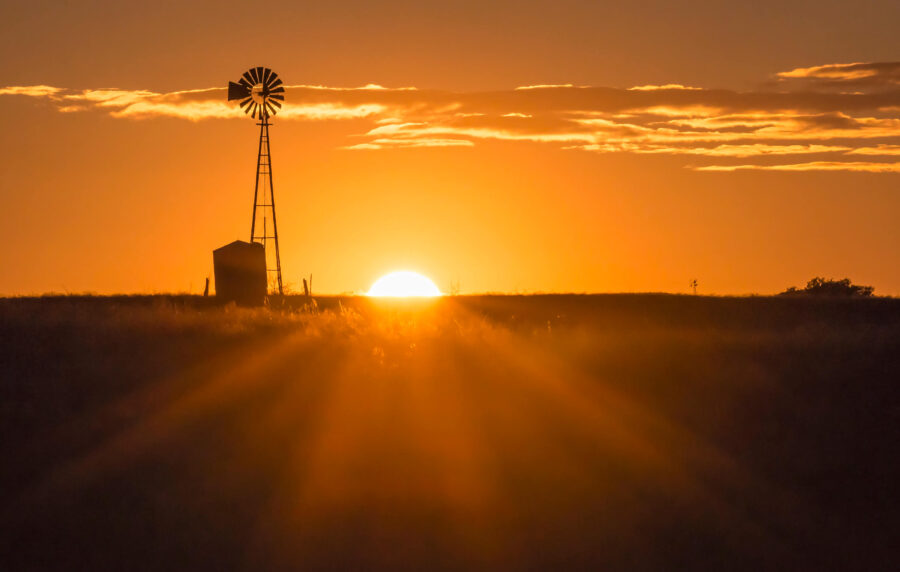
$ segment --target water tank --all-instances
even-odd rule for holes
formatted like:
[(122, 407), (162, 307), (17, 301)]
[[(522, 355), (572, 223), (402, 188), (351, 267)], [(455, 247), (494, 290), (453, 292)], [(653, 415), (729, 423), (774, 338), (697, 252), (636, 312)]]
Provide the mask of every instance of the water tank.
[(265, 251), (264, 246), (259, 243), (253, 243), (237, 240), (213, 251), (214, 272), (216, 296), (219, 301), (226, 302), (233, 301), (240, 305), (247, 306), (257, 306), (264, 305), (267, 291), (267, 275)]

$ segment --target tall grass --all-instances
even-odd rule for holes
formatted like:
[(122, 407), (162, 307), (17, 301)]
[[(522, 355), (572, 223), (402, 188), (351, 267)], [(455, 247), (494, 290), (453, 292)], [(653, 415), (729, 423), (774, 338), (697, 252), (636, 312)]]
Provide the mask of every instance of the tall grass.
[(373, 569), (572, 568), (665, 569), (882, 568), (891, 564), (898, 519), (896, 454), (900, 368), (900, 301), (625, 295), (456, 297), (425, 301), (319, 297), (317, 313), (303, 312), (304, 297), (288, 298), (280, 311), (220, 307), (203, 297), (64, 297), (0, 300), (0, 452), (1, 564), (6, 569)]

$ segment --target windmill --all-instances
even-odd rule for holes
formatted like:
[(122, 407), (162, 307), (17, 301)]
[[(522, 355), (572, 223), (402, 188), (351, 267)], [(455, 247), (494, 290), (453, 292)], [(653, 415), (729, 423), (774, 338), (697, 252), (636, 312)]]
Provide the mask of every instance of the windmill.
[[(240, 100), (240, 106), (246, 114), (259, 121), (260, 131), (252, 216), (250, 242), (261, 243), (265, 250), (267, 274), (275, 272), (279, 294), (283, 294), (283, 290), (273, 185), (269, 139), (269, 118), (275, 115), (282, 106), (285, 89), (277, 74), (268, 68), (256, 67), (245, 72), (237, 83), (228, 82), (228, 101)], [(274, 242), (274, 257), (271, 256), (268, 242)]]

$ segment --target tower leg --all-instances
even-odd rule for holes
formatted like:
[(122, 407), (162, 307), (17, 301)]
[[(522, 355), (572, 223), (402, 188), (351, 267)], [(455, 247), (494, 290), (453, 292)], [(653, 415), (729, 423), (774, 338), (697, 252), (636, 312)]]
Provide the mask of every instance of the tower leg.
[[(272, 177), (268, 114), (263, 112), (260, 124), (260, 134), (251, 229), (251, 242), (261, 242), (266, 248), (266, 257), (267, 273), (274, 273), (279, 295), (283, 295), (283, 288), (276, 214), (275, 213), (274, 188)], [(270, 256), (270, 251), (268, 247), (270, 243), (274, 243), (274, 256)], [(271, 217), (271, 234), (270, 236), (268, 221)], [(262, 234), (257, 232), (261, 226)]]

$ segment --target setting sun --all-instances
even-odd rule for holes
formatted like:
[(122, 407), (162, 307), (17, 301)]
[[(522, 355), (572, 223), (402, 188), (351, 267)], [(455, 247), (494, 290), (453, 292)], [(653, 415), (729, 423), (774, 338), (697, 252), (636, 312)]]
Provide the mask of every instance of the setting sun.
[(378, 279), (370, 288), (366, 295), (376, 297), (432, 297), (441, 296), (441, 292), (429, 278), (412, 271), (397, 271), (386, 275)]

